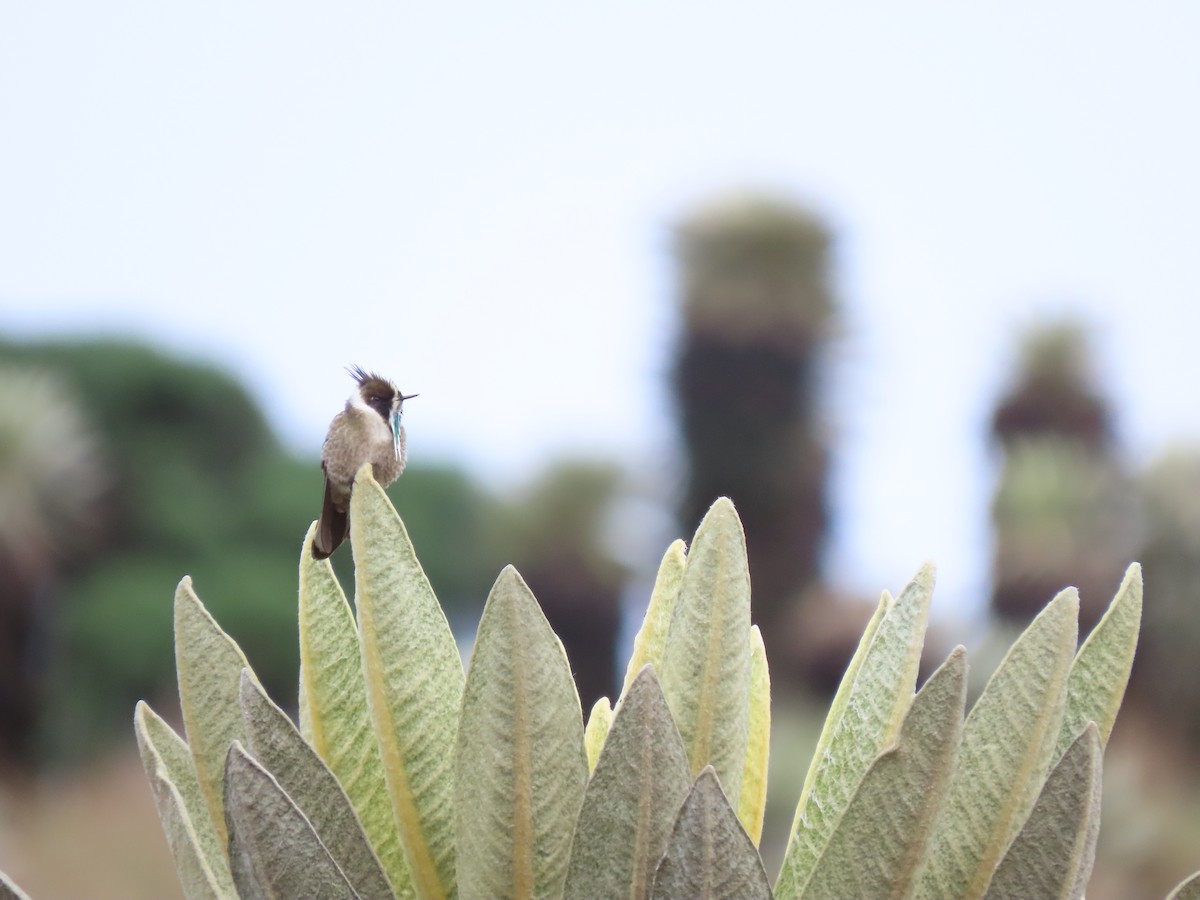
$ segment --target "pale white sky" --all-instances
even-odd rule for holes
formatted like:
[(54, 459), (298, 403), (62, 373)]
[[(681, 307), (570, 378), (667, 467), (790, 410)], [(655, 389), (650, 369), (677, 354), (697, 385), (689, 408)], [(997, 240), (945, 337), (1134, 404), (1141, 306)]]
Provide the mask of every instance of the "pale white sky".
[(900, 586), (926, 557), (940, 562), (939, 604), (978, 601), (987, 581), (987, 506), (993, 472), (981, 439), (988, 408), (1011, 362), (1013, 333), (1043, 313), (1082, 313), (1095, 327), (1104, 384), (1119, 403), (1121, 433), (1133, 461), (1146, 461), (1172, 441), (1200, 438), (1197, 273), (1200, 137), (1200, 7), (1192, 3), (800, 3), (414, 4), (399, 2), (8, 2), (0, 2), (0, 329), (9, 336), (131, 332), (193, 357), (223, 362), (247, 382), (291, 447), (316, 455), (327, 421), (349, 392), (344, 364), (378, 367), (421, 396), (406, 415), (414, 459), (458, 458), (493, 483), (523, 476), (566, 451), (611, 455), (668, 492), (674, 426), (664, 378), (675, 327), (669, 226), (696, 203), (733, 186), (774, 187), (815, 207), (838, 235), (834, 277), (844, 305), (845, 334), (831, 388), (836, 451), (834, 577), (866, 592)]

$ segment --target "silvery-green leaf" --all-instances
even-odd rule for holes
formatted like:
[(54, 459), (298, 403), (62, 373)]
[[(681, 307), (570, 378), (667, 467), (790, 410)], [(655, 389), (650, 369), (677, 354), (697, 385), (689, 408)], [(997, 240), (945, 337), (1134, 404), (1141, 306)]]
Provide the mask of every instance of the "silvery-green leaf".
[(20, 889), (3, 871), (0, 871), (0, 900), (30, 900), (27, 894)]
[(1200, 900), (1200, 872), (1196, 872), (1173, 889), (1165, 900)]
[(765, 646), (759, 629), (757, 625), (751, 627), (751, 652), (748, 735), (745, 763), (742, 776), (738, 813), (739, 819), (754, 843), (758, 845), (761, 838), (766, 804), (771, 721), (770, 698), (770, 681)]
[(299, 569), (299, 626), (301, 673), (301, 725), (308, 724), (306, 738), (336, 777), (352, 803), (363, 828), (398, 897), (409, 897), (415, 894), (388, 793), (379, 746), (372, 725), (354, 615), (328, 560), (315, 560), (309, 549), (315, 533), (315, 523), (304, 538)]
[(351, 497), (350, 514), (360, 645), (369, 708), (379, 746), (392, 808), (417, 896), (425, 900), (438, 900), (455, 894), (455, 862), (453, 796), (453, 762), (464, 676), (458, 648), (444, 614), (417, 559), (404, 526), (387, 497), (372, 476), (368, 465), (359, 471)]
[(1100, 823), (1101, 801), (1101, 744), (1096, 724), (1090, 722), (1048, 776), (1031, 813), (994, 873), (986, 897), (995, 900), (1024, 897), (1051, 900), (1082, 900), (1092, 868)]
[(222, 805), (223, 769), (230, 742), (244, 738), (238, 694), (241, 670), (251, 668), (240, 648), (218, 625), (193, 590), (190, 577), (184, 577), (177, 588), (174, 607), (175, 653), (181, 709), (199, 785), (205, 797), (219, 842), (223, 845), (226, 839), (224, 814)]
[(612, 723), (613, 711), (608, 697), (601, 697), (593, 706), (586, 723), (584, 736), (589, 772), (593, 772)]
[(747, 743), (750, 676), (750, 585), (744, 534), (732, 502), (722, 497), (715, 502), (701, 522), (694, 537), (674, 607), (658, 673), (663, 691), (688, 751), (692, 774), (697, 774), (706, 765), (712, 764), (732, 804), (738, 804)]
[(276, 781), (306, 817), (330, 855), (363, 900), (390, 900), (394, 895), (380, 862), (369, 844), (348, 797), (333, 774), (299, 733), (287, 715), (272, 702), (247, 672), (243, 672), (240, 694), (249, 752), (274, 776)]
[(224, 769), (226, 826), (229, 834), (229, 853), (234, 880), (241, 900), (282, 900), (286, 898), (311, 898), (317, 900), (361, 900), (313, 830), (309, 821), (268, 772), (235, 741), (230, 747)]
[(959, 646), (929, 679), (915, 698), (904, 721), (896, 745), (885, 752), (868, 769), (813, 872), (802, 896), (807, 900), (842, 900), (846, 898), (872, 898), (876, 900), (901, 900), (909, 895), (913, 879), (948, 781), (962, 729), (966, 689), (965, 651)]
[(621, 692), (622, 697), (642, 668), (647, 663), (660, 667), (669, 626), (687, 562), (685, 547), (683, 540), (676, 540), (670, 545), (661, 562), (642, 624), (636, 636)]
[(580, 703), (564, 651), (529, 589), (512, 566), (504, 569), (490, 593), (479, 626), (466, 683), (457, 748), (455, 798), (459, 896), (466, 898), (516, 898), (555, 897), (561, 893), (574, 829), (588, 775)]
[(934, 900), (950, 897), (972, 900), (983, 896), (1002, 854), (1029, 813), (1051, 765), (1064, 712), (1067, 676), (1077, 643), (1078, 592), (1068, 588), (1051, 601), (1013, 645), (974, 706), (966, 722), (954, 773), (927, 851), (916, 897)]
[(656, 864), (663, 853), (671, 827), (691, 784), (685, 749), (651, 665), (647, 664), (629, 687), (614, 720), (592, 778), (588, 782), (573, 839), (564, 897), (580, 900), (642, 900), (648, 896)]
[(666, 851), (657, 868), (652, 893), (653, 900), (715, 900), (719, 898), (737, 898), (741, 900), (769, 900), (772, 896), (769, 883), (756, 848), (743, 828), (721, 787), (712, 766), (705, 766), (687, 795), (671, 833)]
[(885, 591), (881, 604), (847, 672), (826, 720), (795, 814), (792, 832), (774, 894), (783, 900), (800, 897), (815, 865), (867, 769), (881, 753), (893, 743), (912, 702), (934, 582), (934, 568), (927, 563), (894, 601)]
[(150, 783), (155, 803), (175, 864), (182, 890), (189, 900), (208, 900), (212, 898), (233, 898), (235, 893), (225, 849), (218, 840), (206, 802), (198, 782), (191, 751), (181, 737), (143, 701), (138, 701), (135, 712), (135, 732), (142, 762)]
[(1140, 565), (1130, 565), (1118, 590), (1108, 609), (1076, 654), (1068, 680), (1066, 710), (1056, 749), (1057, 755), (1064, 753), (1082, 731), (1088, 722), (1096, 722), (1102, 746), (1106, 744), (1123, 697), (1132, 665), (1140, 627), (1142, 604), (1142, 578)]

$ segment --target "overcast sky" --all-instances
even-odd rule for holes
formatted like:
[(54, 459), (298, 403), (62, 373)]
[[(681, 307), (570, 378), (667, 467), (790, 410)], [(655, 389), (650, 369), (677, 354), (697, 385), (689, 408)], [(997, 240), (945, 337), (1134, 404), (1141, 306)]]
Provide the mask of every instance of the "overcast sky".
[(1012, 364), (1015, 333), (1043, 315), (1080, 314), (1093, 326), (1103, 385), (1119, 404), (1120, 432), (1132, 462), (1140, 465), (1174, 442), (1200, 438), (1198, 312), (1200, 7), (1193, 3), (611, 4), (194, 3), (0, 1), (0, 331), (19, 336), (131, 332), (185, 355), (224, 364), (248, 383), (289, 445), (312, 456), (350, 387), (344, 364), (378, 368), (421, 397), (406, 410), (411, 456), (424, 462), (452, 456), (494, 483), (527, 476), (551, 457), (580, 452), (617, 457), (644, 481), (669, 481), (674, 426), (664, 378), (676, 325), (670, 227), (697, 204), (737, 186), (771, 188), (811, 206), (836, 233), (833, 278), (843, 307), (843, 334), (829, 391), (835, 455), (833, 574), (841, 584), (868, 591), (900, 586), (926, 557), (940, 563), (939, 605), (978, 601), (987, 584), (987, 508), (994, 470), (981, 438), (989, 407)]

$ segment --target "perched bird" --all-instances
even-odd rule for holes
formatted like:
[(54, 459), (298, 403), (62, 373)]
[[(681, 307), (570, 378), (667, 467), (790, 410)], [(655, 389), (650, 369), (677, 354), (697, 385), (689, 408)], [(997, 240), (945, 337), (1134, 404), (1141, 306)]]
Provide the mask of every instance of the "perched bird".
[(325, 477), (324, 501), (312, 547), (313, 558), (326, 559), (349, 535), (349, 501), (354, 478), (359, 468), (368, 461), (372, 464), (374, 478), (384, 487), (393, 483), (404, 470), (406, 461), (406, 434), (401, 422), (403, 402), (418, 395), (403, 395), (393, 382), (356, 366), (348, 370), (358, 383), (357, 389), (350, 395), (343, 410), (333, 418), (323, 444), (322, 467)]

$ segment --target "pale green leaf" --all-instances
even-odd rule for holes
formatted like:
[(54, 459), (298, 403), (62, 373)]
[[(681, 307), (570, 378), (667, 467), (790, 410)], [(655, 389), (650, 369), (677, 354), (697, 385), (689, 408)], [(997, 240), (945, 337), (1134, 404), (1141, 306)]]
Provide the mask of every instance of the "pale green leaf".
[(676, 600), (678, 596), (687, 561), (684, 541), (676, 540), (668, 548), (662, 559), (643, 621), (634, 641), (632, 654), (628, 664), (621, 692), (621, 697), (628, 690), (633, 680), (645, 664), (653, 664), (658, 670), (661, 666), (662, 656)]
[(29, 896), (14, 882), (2, 871), (0, 871), (0, 900), (30, 900)]
[(877, 624), (873, 619), (847, 672), (826, 721), (796, 811), (792, 832), (774, 894), (782, 900), (798, 897), (867, 769), (879, 755), (894, 742), (913, 699), (934, 581), (934, 569), (927, 563), (894, 601), (885, 592)]
[(1102, 749), (1096, 724), (1090, 722), (1048, 776), (1031, 813), (994, 873), (986, 897), (990, 900), (1009, 900), (1013, 898), (1044, 898), (1048, 900), (1082, 900), (1091, 873), (1100, 826)]
[(586, 788), (573, 840), (564, 895), (569, 900), (643, 900), (648, 897), (656, 866), (666, 847), (667, 839), (681, 805), (690, 788), (690, 774), (685, 749), (651, 665), (647, 663), (626, 692), (593, 775)]
[(506, 567), (490, 592), (478, 630), (465, 688), (457, 748), (455, 798), (459, 894), (464, 898), (526, 898), (558, 896), (563, 888), (572, 835), (588, 774), (580, 705), (570, 669), (561, 645), (527, 586), (513, 567)]
[(193, 590), (190, 577), (184, 577), (177, 588), (174, 607), (175, 653), (181, 709), (200, 787), (205, 797), (219, 842), (223, 845), (226, 839), (224, 814), (222, 804), (224, 763), (231, 741), (244, 738), (238, 694), (241, 670), (251, 668), (240, 648), (218, 625)]
[(313, 829), (309, 821), (270, 774), (235, 741), (230, 747), (225, 767), (225, 810), (231, 865), (240, 900), (283, 900), (287, 898), (320, 898), (324, 900), (360, 900), (356, 893)]
[(589, 773), (594, 771), (598, 759), (607, 737), (613, 718), (613, 711), (608, 697), (600, 697), (593, 706), (587, 720), (584, 737), (588, 763)]
[(748, 729), (750, 677), (750, 585), (744, 534), (732, 502), (722, 497), (713, 504), (696, 531), (674, 607), (659, 670), (660, 682), (688, 752), (692, 774), (696, 775), (706, 765), (712, 764), (732, 804), (739, 803), (741, 778), (745, 763)]
[(1106, 743), (1122, 701), (1132, 665), (1140, 627), (1142, 604), (1142, 577), (1140, 565), (1130, 565), (1119, 588), (1108, 609), (1076, 654), (1068, 680), (1066, 710), (1056, 749), (1057, 755), (1064, 753), (1082, 731), (1088, 722), (1096, 722), (1102, 747)]
[(919, 878), (918, 897), (934, 900), (949, 897), (969, 899), (982, 897), (1002, 854), (1029, 813), (1050, 768), (1064, 712), (1067, 679), (1077, 640), (1078, 594), (1070, 588), (1052, 600), (1013, 645), (974, 706), (966, 722), (955, 770), (927, 852), (925, 868)]
[(746, 756), (741, 782), (741, 793), (738, 810), (739, 819), (755, 844), (760, 844), (766, 804), (771, 720), (769, 671), (764, 643), (759, 629), (756, 625), (751, 627), (751, 655), (748, 732)]
[(1200, 872), (1196, 872), (1174, 888), (1165, 900), (1200, 900)]
[(449, 625), (417, 558), (407, 533), (389, 499), (371, 475), (369, 465), (359, 471), (351, 497), (350, 515), (361, 653), (369, 707), (382, 758), (385, 779), (415, 890), (422, 900), (438, 900), (455, 895), (455, 859), (453, 801), (453, 762), (464, 676), (459, 652)]
[(394, 896), (381, 864), (369, 844), (349, 799), (333, 774), (300, 734), (287, 715), (272, 702), (247, 672), (243, 672), (240, 693), (249, 750), (256, 760), (265, 767), (308, 820), (330, 855), (363, 900), (389, 900)]
[(191, 900), (206, 898), (233, 898), (235, 893), (225, 848), (218, 840), (206, 802), (198, 782), (191, 751), (181, 737), (143, 701), (139, 701), (135, 710), (135, 732), (142, 762), (150, 783), (155, 803), (185, 896)]
[(309, 549), (315, 533), (315, 523), (305, 536), (299, 568), (299, 627), (301, 670), (301, 731), (304, 735), (344, 788), (397, 896), (414, 896), (412, 881), (394, 816), (377, 739), (372, 724), (354, 615), (328, 560), (315, 561)]
[(871, 898), (879, 900), (902, 900), (910, 895), (913, 880), (951, 773), (962, 729), (966, 690), (966, 654), (959, 646), (929, 679), (915, 698), (904, 721), (896, 744), (871, 765), (828, 843), (804, 891), (804, 900), (843, 900), (847, 898)]
[(711, 766), (705, 766), (687, 795), (671, 833), (666, 851), (656, 871), (652, 895), (655, 900), (715, 900), (719, 898), (736, 898), (740, 900), (771, 900), (771, 890), (757, 850), (743, 828), (721, 787), (717, 775)]

